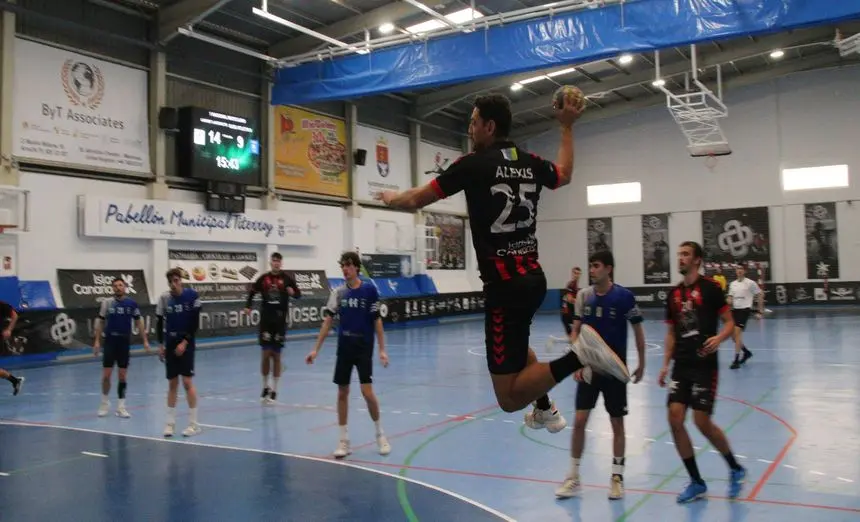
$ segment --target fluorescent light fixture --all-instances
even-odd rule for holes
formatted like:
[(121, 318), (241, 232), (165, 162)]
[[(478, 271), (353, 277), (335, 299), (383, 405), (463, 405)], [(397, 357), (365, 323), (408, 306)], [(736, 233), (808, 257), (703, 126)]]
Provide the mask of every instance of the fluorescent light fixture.
[(395, 29), (395, 27), (393, 23), (382, 23), (384, 24), (380, 25), (378, 29), (380, 33), (384, 34), (388, 34), (392, 33)]
[(777, 50), (773, 50), (770, 54), (771, 59), (779, 59), (783, 57), (784, 57), (784, 51), (780, 49), (775, 49)]
[(663, 79), (658, 79), (652, 82), (652, 84), (653, 86), (657, 87), (661, 87), (665, 85), (666, 81)]
[(847, 165), (833, 165), (827, 166), (801, 168), (787, 168), (782, 170), (782, 185), (784, 191), (811, 190), (817, 189), (840, 188), (844, 188), (849, 186), (849, 170)]
[(547, 77), (551, 78), (572, 73), (576, 71), (576, 67), (571, 67), (573, 68), (569, 68), (558, 71), (553, 72), (546, 75)]
[(641, 182), (628, 182), (621, 183), (598, 185), (591, 185), (587, 186), (587, 202), (589, 206), (626, 203), (636, 203), (641, 202)]
[[(470, 8), (466, 8), (455, 12), (445, 16), (446, 19), (455, 24), (461, 24), (483, 17), (483, 14)], [(433, 19), (407, 27), (405, 30), (413, 34), (419, 34), (447, 27), (441, 20)]]
[(519, 81), (518, 83), (522, 85), (528, 85), (528, 84), (547, 79), (547, 75), (541, 75), (539, 76), (538, 76)]
[(514, 91), (518, 91), (522, 89), (523, 89), (523, 85), (519, 83), (515, 83), (511, 85), (511, 90)]
[(618, 60), (620, 64), (625, 65), (630, 63), (633, 61), (633, 57), (630, 53), (625, 53), (620, 56)]
[(290, 21), (264, 10), (254, 7), (251, 12), (256, 15), (295, 30), (314, 37), (321, 40), (344, 49), (351, 49), (350, 45), (338, 40)]

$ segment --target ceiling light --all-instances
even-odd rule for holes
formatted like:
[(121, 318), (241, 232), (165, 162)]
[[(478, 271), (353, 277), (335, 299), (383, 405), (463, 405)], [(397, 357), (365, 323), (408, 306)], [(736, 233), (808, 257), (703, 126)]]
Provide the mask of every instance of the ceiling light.
[(522, 89), (523, 89), (523, 85), (519, 83), (515, 83), (511, 85), (511, 90), (514, 91), (518, 91)]
[[(448, 21), (455, 24), (461, 24), (483, 17), (483, 14), (470, 8), (466, 8), (455, 12), (445, 16)], [(419, 34), (439, 29), (447, 26), (443, 22), (437, 19), (433, 19), (407, 27), (406, 31), (415, 34)]]
[(620, 56), (618, 60), (620, 64), (625, 65), (630, 63), (633, 61), (633, 57), (630, 53), (625, 53)]
[(388, 34), (393, 32), (395, 29), (395, 27), (393, 23), (382, 23), (384, 24), (380, 25), (378, 29), (380, 33), (384, 34)]
[(571, 68), (569, 68), (558, 71), (553, 72), (546, 75), (547, 77), (552, 78), (563, 75), (572, 73), (576, 71), (575, 67)]
[(782, 58), (785, 54), (783, 50), (779, 49), (775, 50), (770, 53), (770, 57), (773, 59), (778, 59)]
[(665, 85), (666, 81), (663, 79), (658, 79), (652, 82), (652, 84), (653, 86), (657, 87), (661, 87)]
[(538, 76), (522, 80), (518, 83), (525, 85), (539, 81), (547, 79), (547, 75), (542, 75)]

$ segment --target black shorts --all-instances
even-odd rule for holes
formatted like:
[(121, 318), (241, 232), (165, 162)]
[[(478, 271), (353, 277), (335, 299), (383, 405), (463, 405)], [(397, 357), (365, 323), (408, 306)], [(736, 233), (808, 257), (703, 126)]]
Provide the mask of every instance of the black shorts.
[(667, 404), (678, 403), (684, 404), (695, 411), (700, 411), (712, 415), (714, 411), (717, 392), (719, 367), (715, 364), (697, 365), (680, 364), (676, 362), (672, 370)]
[(751, 308), (745, 308), (743, 309), (732, 309), (732, 316), (736, 327), (744, 330), (751, 314)]
[(491, 374), (511, 374), (520, 372), (527, 364), (531, 323), (535, 314), (543, 302), (547, 289), (546, 275), (541, 271), (537, 271), (505, 281), (489, 283), (484, 286), (485, 302), (485, 339), (488, 368)]
[(119, 369), (124, 369), (128, 368), (130, 360), (130, 339), (125, 336), (108, 336), (104, 339), (103, 346), (104, 347), (102, 360), (103, 368), (111, 368), (116, 365)]
[(166, 377), (169, 381), (179, 376), (188, 377), (194, 377), (194, 372), (195, 342), (194, 340), (188, 342), (186, 349), (181, 356), (177, 356), (176, 349), (181, 339), (176, 338), (165, 341), (165, 363)]
[(351, 382), (352, 371), (354, 367), (358, 374), (359, 384), (372, 384), (372, 379), (373, 369), (372, 358), (373, 352), (368, 350), (361, 350), (354, 353), (349, 353), (345, 351), (339, 351), (336, 359), (333, 378), (333, 382), (339, 386), (349, 386)]
[(576, 410), (592, 410), (596, 407), (598, 396), (602, 394), (605, 409), (611, 418), (619, 418), (628, 415), (627, 384), (613, 378), (599, 375), (594, 373), (591, 384), (583, 382), (578, 382), (575, 403)]
[(281, 310), (264, 310), (261, 314), (259, 329), (259, 345), (265, 349), (271, 349), (280, 352), (284, 345), (287, 328), (287, 324), (285, 311)]

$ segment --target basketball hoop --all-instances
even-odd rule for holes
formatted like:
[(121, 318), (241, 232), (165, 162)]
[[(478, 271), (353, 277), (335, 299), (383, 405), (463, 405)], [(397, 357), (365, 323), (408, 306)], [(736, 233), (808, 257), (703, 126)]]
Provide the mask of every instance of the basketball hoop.
[(705, 165), (711, 173), (713, 173), (718, 163), (718, 159), (713, 153), (709, 153), (706, 157), (705, 161)]

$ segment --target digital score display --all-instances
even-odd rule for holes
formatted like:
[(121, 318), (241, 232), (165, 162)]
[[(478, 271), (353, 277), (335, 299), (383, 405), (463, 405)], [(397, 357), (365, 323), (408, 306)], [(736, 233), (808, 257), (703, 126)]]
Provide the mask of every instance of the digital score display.
[(258, 130), (253, 122), (245, 118), (209, 110), (191, 107), (185, 107), (180, 110), (181, 129), (184, 153), (180, 154), (180, 170), (182, 175), (198, 179), (236, 183), (244, 185), (259, 185), (261, 154)]

